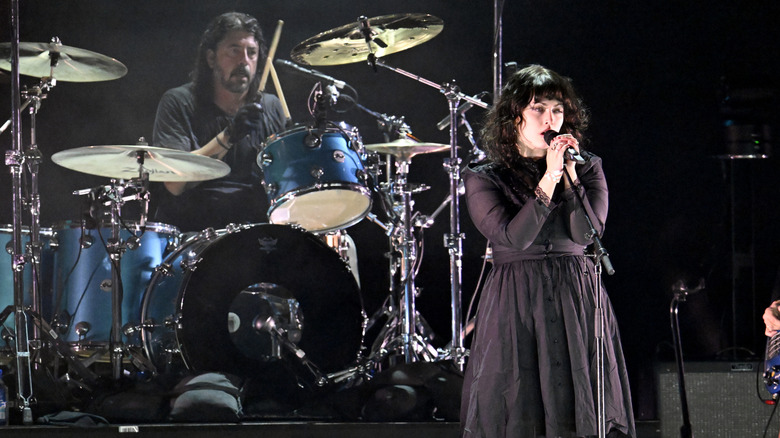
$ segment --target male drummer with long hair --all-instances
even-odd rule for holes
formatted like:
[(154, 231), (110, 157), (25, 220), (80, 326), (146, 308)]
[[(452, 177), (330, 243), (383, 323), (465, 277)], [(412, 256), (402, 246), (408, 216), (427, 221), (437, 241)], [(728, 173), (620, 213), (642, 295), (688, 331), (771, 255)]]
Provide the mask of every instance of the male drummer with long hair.
[(153, 146), (177, 149), (222, 160), (230, 166), (231, 172), (225, 177), (200, 183), (186, 182), (165, 182), (165, 189), (155, 193), (156, 209), (153, 215), (155, 221), (176, 225), (182, 231), (200, 231), (208, 227), (223, 228), (230, 223), (248, 223), (267, 222), (268, 201), (261, 184), (262, 180), (256, 162), (259, 145), (269, 135), (282, 131), (289, 122), (277, 97), (259, 91), (260, 76), (258, 66), (264, 66), (267, 52), (262, 32), (256, 18), (243, 13), (229, 12), (214, 18), (208, 26), (201, 39), (191, 82), (169, 90), (162, 97), (157, 110), (153, 134)]

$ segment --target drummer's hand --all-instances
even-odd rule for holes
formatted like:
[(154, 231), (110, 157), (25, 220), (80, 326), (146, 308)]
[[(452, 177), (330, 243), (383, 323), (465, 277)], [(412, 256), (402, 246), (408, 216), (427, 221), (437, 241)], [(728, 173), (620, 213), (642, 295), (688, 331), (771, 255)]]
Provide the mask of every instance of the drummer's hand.
[(258, 103), (252, 103), (243, 106), (238, 111), (230, 124), (226, 129), (225, 132), (229, 138), (228, 140), (231, 145), (237, 143), (252, 132), (259, 130), (262, 124), (263, 107)]
[(780, 300), (778, 300), (773, 302), (770, 306), (766, 308), (763, 317), (766, 326), (765, 331), (765, 336), (773, 336), (780, 328)]

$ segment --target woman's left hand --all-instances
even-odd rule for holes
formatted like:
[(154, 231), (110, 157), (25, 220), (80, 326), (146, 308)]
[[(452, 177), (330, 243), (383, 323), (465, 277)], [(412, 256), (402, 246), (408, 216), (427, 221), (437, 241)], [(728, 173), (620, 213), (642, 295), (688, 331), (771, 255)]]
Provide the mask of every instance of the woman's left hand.
[[(552, 141), (550, 147), (555, 150), (561, 150), (566, 151), (570, 146), (579, 153), (579, 143), (576, 138), (569, 134), (562, 134), (555, 137)], [(574, 181), (575, 179), (575, 169), (576, 161), (566, 159), (565, 162), (566, 169)]]

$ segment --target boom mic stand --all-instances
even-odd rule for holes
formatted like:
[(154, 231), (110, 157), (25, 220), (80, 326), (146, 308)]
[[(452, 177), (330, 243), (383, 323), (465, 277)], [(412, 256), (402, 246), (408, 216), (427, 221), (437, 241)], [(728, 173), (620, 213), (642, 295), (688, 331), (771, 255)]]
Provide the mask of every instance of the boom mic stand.
[[(595, 324), (597, 383), (597, 404), (598, 438), (606, 438), (605, 398), (604, 325), (603, 292), (602, 283), (602, 266), (609, 276), (615, 272), (606, 249), (603, 245), (599, 236), (588, 213), (583, 198), (577, 189), (573, 191), (589, 228), (585, 238), (593, 239), (595, 264)], [(564, 166), (564, 174), (570, 186), (574, 188), (573, 179)]]

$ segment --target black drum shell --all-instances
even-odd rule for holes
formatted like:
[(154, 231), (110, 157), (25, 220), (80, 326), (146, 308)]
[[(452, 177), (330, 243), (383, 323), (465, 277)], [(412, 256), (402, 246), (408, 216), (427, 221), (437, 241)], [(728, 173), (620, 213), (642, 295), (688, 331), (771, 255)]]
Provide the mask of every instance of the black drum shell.
[[(247, 377), (262, 375), (269, 367), (279, 367), (278, 363), (258, 360), (247, 356), (232, 342), (227, 323), (231, 306), (241, 292), (251, 285), (265, 283), (278, 285), (290, 291), (300, 305), (304, 322), (301, 339), (297, 346), (313, 364), (325, 373), (341, 370), (356, 359), (362, 337), (363, 308), (359, 288), (347, 265), (336, 252), (315, 236), (295, 227), (285, 225), (255, 224), (234, 229), (206, 232), (184, 241), (181, 247), (169, 256), (153, 277), (145, 293), (142, 314), (144, 322), (155, 327), (142, 331), (144, 350), (158, 369), (170, 368), (180, 362), (188, 369), (196, 372), (219, 371)], [(285, 361), (298, 361), (289, 351), (285, 351)]]

